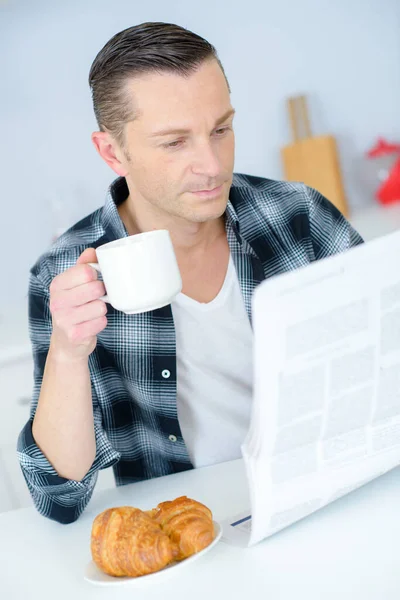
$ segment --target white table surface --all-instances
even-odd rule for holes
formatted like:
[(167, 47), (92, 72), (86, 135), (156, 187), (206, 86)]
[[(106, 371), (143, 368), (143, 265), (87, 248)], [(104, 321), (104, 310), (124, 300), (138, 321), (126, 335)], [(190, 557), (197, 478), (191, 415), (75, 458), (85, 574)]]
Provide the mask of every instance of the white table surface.
[(213, 511), (217, 521), (246, 509), (248, 505), (248, 494), (242, 460), (104, 491), (93, 500), (76, 523), (64, 526), (43, 518), (33, 508), (0, 514), (0, 597), (6, 600), (46, 600), (51, 598), (75, 600), (140, 599), (200, 600), (258, 598), (266, 600), (398, 600), (400, 596), (400, 468), (395, 469), (252, 548), (243, 549), (230, 546), (222, 541), (206, 555), (162, 582), (137, 588), (127, 585), (116, 587), (97, 587), (83, 580), (84, 567), (90, 559), (90, 533), (93, 518), (106, 507), (130, 504), (146, 509), (163, 500), (186, 494), (206, 503)]
[(361, 209), (360, 208), (351, 213), (349, 219), (354, 228), (361, 234), (365, 241), (370, 241), (376, 238), (393, 232), (400, 229), (400, 201), (386, 206), (374, 203)]

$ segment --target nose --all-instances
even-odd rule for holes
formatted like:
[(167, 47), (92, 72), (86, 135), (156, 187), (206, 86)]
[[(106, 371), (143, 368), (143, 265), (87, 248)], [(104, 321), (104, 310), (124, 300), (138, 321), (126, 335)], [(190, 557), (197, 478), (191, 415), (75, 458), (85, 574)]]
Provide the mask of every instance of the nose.
[(214, 178), (219, 176), (221, 171), (220, 163), (215, 150), (210, 142), (205, 142), (197, 147), (194, 152), (192, 163), (192, 171), (194, 174), (205, 175), (210, 178)]

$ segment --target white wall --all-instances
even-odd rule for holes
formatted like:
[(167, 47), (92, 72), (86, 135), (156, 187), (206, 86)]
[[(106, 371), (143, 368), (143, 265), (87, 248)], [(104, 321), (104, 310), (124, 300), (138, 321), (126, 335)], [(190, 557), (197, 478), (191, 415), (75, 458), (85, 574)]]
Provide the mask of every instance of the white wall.
[[(29, 268), (49, 243), (54, 227), (68, 225), (103, 203), (105, 189), (114, 174), (100, 161), (91, 145), (90, 134), (94, 127), (87, 76), (94, 55), (112, 35), (123, 28), (148, 20), (175, 22), (195, 31), (216, 45), (233, 89), (233, 103), (237, 110), (236, 125), (237, 143), (236, 170), (274, 178), (282, 177), (278, 148), (290, 140), (284, 102), (287, 95), (305, 91), (309, 93), (314, 133), (332, 132), (337, 136), (348, 195), (353, 206), (363, 202), (353, 167), (360, 154), (372, 144), (378, 134), (400, 140), (400, 46), (399, 42), (400, 0), (267, 0), (227, 1), (149, 0), (142, 2), (131, 0), (34, 0), (1, 0), (0, 5), (0, 104), (1, 225), (0, 246), (2, 261), (0, 312), (22, 301), (25, 295)], [(62, 222), (53, 220), (51, 202), (61, 202), (65, 206)]]

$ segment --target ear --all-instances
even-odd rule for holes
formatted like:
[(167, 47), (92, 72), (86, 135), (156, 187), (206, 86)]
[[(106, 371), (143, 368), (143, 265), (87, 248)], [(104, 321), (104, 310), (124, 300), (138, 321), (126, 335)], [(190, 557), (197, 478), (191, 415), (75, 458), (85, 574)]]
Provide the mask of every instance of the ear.
[(98, 131), (92, 133), (91, 138), (94, 145), (101, 158), (106, 162), (117, 175), (125, 177), (128, 172), (125, 165), (124, 154), (116, 142), (108, 132), (102, 132)]

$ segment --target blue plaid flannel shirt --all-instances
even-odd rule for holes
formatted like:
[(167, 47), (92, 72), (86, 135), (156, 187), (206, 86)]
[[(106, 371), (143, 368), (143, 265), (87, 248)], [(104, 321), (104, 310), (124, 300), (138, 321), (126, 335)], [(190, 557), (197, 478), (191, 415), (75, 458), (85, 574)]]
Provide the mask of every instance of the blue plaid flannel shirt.
[[(108, 326), (99, 334), (96, 348), (89, 358), (97, 451), (93, 464), (82, 481), (67, 480), (59, 475), (35, 443), (32, 433), (32, 423), (39, 396), (52, 328), (49, 306), (49, 286), (55, 276), (72, 266), (84, 249), (100, 245), (127, 235), (116, 206), (126, 199), (128, 191), (125, 179), (117, 178), (108, 190), (105, 205), (69, 229), (38, 261), (31, 270), (29, 292), (29, 320), (34, 359), (34, 389), (29, 420), (18, 438), (18, 453), (20, 464), (35, 505), (40, 513), (61, 523), (69, 523), (77, 519), (91, 498), (99, 470), (113, 466), (117, 486), (186, 470), (193, 468), (179, 427), (176, 399), (177, 386), (175, 334), (171, 306), (136, 315), (127, 315), (108, 306)], [(251, 300), (254, 289), (264, 279), (305, 265), (343, 251), (363, 241), (335, 207), (316, 191), (301, 184), (276, 181), (235, 173), (225, 216), (227, 236), (248, 315), (251, 321)]]

